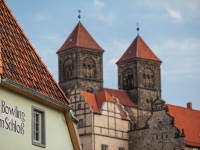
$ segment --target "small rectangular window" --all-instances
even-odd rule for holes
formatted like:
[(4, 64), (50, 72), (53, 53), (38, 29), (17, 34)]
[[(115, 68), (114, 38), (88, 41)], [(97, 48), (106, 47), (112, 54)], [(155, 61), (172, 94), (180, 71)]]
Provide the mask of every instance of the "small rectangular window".
[(80, 111), (81, 108), (81, 104), (78, 104), (78, 108)]
[(167, 133), (163, 133), (163, 139), (167, 139), (168, 137)]
[(101, 150), (108, 150), (108, 145), (101, 145)]
[(32, 107), (32, 144), (35, 145), (42, 147), (46, 147), (45, 142), (45, 111), (39, 108), (37, 108), (33, 106)]
[(158, 135), (154, 134), (153, 137), (154, 142), (155, 141), (158, 140)]
[(83, 119), (80, 119), (79, 122), (79, 127), (83, 127)]

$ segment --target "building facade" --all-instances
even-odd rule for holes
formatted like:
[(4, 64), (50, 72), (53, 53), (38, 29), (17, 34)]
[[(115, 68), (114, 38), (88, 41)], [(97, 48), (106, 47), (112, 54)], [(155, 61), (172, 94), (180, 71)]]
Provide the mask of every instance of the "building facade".
[(95, 94), (83, 91), (77, 88), (71, 92), (70, 101), (71, 99), (71, 105), (74, 109), (74, 115), (79, 119), (78, 130), (83, 150), (91, 150), (114, 149), (119, 149), (123, 150), (128, 149), (128, 133), (127, 133), (129, 126), (129, 119), (123, 107), (116, 98), (112, 97), (105, 91), (100, 93)]
[(102, 60), (104, 50), (100, 47), (80, 22), (79, 22), (75, 28), (62, 46), (57, 52), (58, 56), (59, 68), (59, 84), (60, 86), (67, 95), (70, 96), (70, 92), (73, 90), (74, 86), (75, 85), (80, 88), (91, 93), (101, 92), (103, 88), (103, 58)]
[[(179, 108), (178, 106), (168, 105), (161, 98), (161, 71), (160, 69), (162, 61), (156, 56), (139, 35), (138, 34), (129, 47), (117, 62), (118, 70), (118, 90), (115, 89), (103, 88), (103, 83), (102, 72), (103, 68), (102, 63), (103, 52), (102, 50), (89, 34), (80, 22), (79, 22), (68, 38), (61, 48), (57, 51), (59, 62), (59, 83), (64, 92), (70, 97), (71, 104), (74, 108), (74, 114), (79, 120), (78, 131), (82, 145), (83, 150), (108, 150), (112, 149), (125, 150), (145, 150), (149, 149), (156, 150), (177, 150), (186, 149), (196, 150), (200, 148), (200, 139), (199, 137), (200, 125), (195, 118), (189, 118), (190, 115), (199, 118), (200, 116), (200, 111), (193, 110), (189, 108)], [(70, 68), (75, 68), (81, 66), (82, 68), (74, 70), (74, 75), (79, 74), (82, 81), (78, 80), (80, 78), (73, 79), (73, 83), (65, 80), (69, 69), (65, 66), (65, 62), (68, 62), (68, 54), (72, 52), (74, 53), (72, 62), (74, 66)], [(192, 126), (188, 125), (189, 122), (193, 122), (197, 125), (193, 131)], [(87, 56), (92, 59), (86, 65), (85, 60)], [(100, 54), (95, 57), (93, 52), (97, 52)], [(94, 75), (99, 74), (100, 79)], [(183, 116), (181, 112), (187, 112)], [(80, 36), (76, 33), (82, 33)], [(98, 59), (102, 60), (98, 63)], [(185, 118), (184, 122), (181, 118)], [(94, 78), (93, 82), (90, 81)]]
[(5, 150), (11, 150), (15, 149), (22, 150), (37, 150), (41, 149), (54, 150), (80, 150), (81, 148), (79, 138), (75, 124), (79, 121), (72, 115), (72, 107), (70, 106), (70, 102), (52, 76), (31, 44), (9, 9), (4, 0), (0, 0), (0, 136), (0, 149)]

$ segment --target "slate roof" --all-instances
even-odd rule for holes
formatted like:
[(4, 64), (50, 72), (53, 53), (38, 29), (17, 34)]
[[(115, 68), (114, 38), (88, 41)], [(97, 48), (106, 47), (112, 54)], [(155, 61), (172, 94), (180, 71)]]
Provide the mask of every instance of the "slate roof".
[[(86, 98), (86, 101), (91, 107), (94, 112), (94, 113), (101, 114), (101, 110), (102, 106), (105, 101), (115, 103), (117, 103), (116, 100), (115, 100), (105, 91), (98, 93), (95, 94), (86, 92), (84, 91), (82, 91), (82, 95)], [(128, 116), (126, 116), (125, 112), (124, 112), (119, 104), (117, 104), (118, 108), (119, 108), (120, 114), (122, 118), (122, 119), (127, 120), (129, 120)]]
[(118, 63), (129, 60), (136, 58), (140, 58), (150, 60), (159, 61), (157, 62), (162, 62), (153, 52), (143, 40), (138, 34), (137, 36), (125, 52), (122, 56), (117, 62)]
[(108, 94), (112, 96), (112, 95), (118, 99), (120, 104), (121, 104), (125, 106), (137, 107), (137, 106), (133, 101), (130, 96), (128, 92), (124, 90), (118, 90), (114, 89), (104, 88), (103, 90), (107, 92)]
[(67, 105), (70, 103), (69, 101), (46, 67), (32, 45), (31, 44), (20, 26), (17, 22), (15, 18), (6, 4), (4, 0), (0, 0), (0, 41), (1, 45), (0, 56), (0, 74), (2, 78), (6, 78), (11, 80), (16, 83), (26, 87), (34, 90), (42, 94), (62, 103)]
[(186, 145), (194, 147), (199, 147), (200, 149), (200, 111), (191, 109), (190, 108), (186, 108), (178, 106), (174, 106), (174, 105), (167, 104), (168, 108), (169, 108), (169, 112), (168, 113), (174, 117), (174, 122), (175, 126), (177, 126), (180, 130), (184, 129), (185, 137), (185, 139)]
[(89, 49), (98, 50), (103, 52), (104, 51), (97, 43), (85, 28), (80, 21), (77, 25), (67, 39), (61, 47), (57, 52), (58, 53), (62, 52), (69, 49), (76, 47), (88, 48)]

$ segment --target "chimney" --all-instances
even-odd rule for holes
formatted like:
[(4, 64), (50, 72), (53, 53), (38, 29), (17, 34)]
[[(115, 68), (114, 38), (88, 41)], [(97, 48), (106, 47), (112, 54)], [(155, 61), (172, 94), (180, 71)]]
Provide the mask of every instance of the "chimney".
[(190, 102), (187, 103), (187, 108), (192, 109), (192, 103)]

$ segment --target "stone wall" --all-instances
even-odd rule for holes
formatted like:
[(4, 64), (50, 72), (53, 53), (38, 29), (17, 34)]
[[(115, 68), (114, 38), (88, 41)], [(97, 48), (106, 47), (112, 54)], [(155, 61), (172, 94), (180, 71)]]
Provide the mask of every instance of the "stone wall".
[(146, 123), (145, 127), (146, 128), (133, 130), (129, 132), (129, 150), (183, 150), (185, 145), (184, 140), (184, 133), (181, 133), (178, 128), (174, 126), (174, 121), (173, 117), (168, 114), (167, 115), (166, 109), (162, 108), (162, 107), (158, 107), (162, 109), (159, 110), (153, 110), (152, 114), (150, 118)]
[[(118, 88), (124, 90), (128, 90), (130, 95), (132, 99), (138, 106), (138, 111), (137, 115), (138, 115), (137, 119), (136, 128), (142, 128), (144, 127), (147, 120), (150, 116), (151, 105), (154, 100), (159, 96), (161, 95), (161, 88), (160, 67), (160, 62), (153, 61), (137, 58), (139, 59), (130, 60), (123, 62), (119, 63), (118, 66)], [(134, 122), (134, 120), (131, 121)]]
[(85, 91), (91, 92), (92, 93), (101, 92), (103, 89), (103, 57), (103, 52), (101, 51), (82, 48), (76, 48), (78, 47), (67, 50), (58, 54), (59, 68), (59, 82), (60, 86), (69, 98), (69, 95), (71, 91), (74, 87), (75, 85)]

